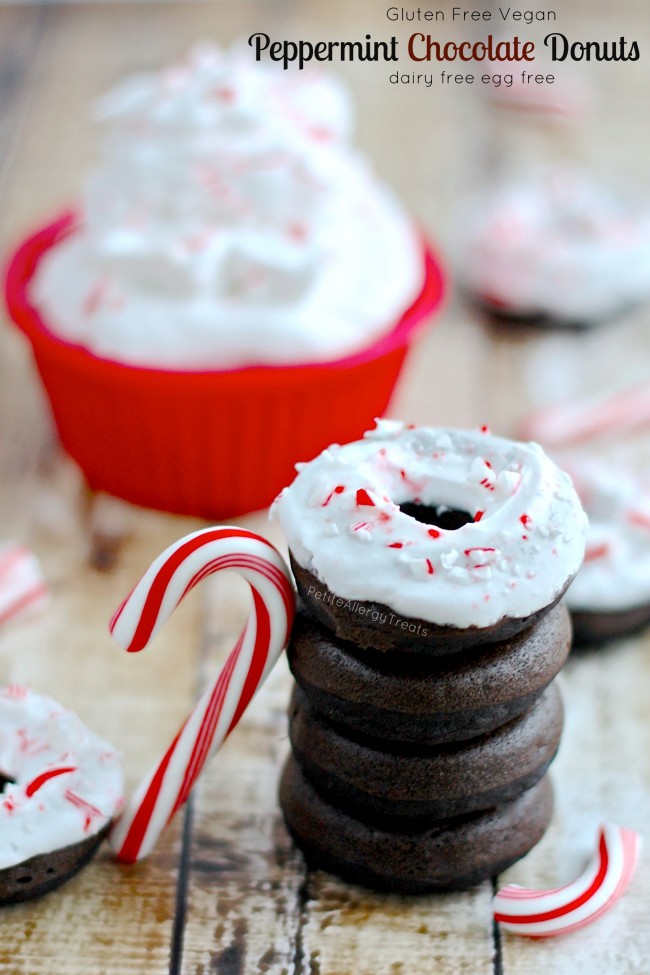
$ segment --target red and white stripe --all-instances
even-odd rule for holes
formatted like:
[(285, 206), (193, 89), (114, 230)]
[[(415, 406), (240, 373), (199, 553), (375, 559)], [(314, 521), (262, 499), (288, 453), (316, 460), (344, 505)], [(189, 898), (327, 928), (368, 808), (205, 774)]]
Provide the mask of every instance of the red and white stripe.
[(153, 638), (186, 594), (206, 576), (225, 569), (235, 569), (249, 584), (252, 595), (252, 609), (245, 627), (219, 675), (205, 691), (157, 765), (141, 783), (111, 832), (110, 841), (120, 861), (134, 862), (148, 855), (165, 826), (185, 801), (202, 770), (237, 723), (257, 689), (267, 677), (288, 640), (295, 610), (295, 596), (286, 564), (273, 546), (263, 538), (245, 529), (225, 527), (206, 529), (187, 536), (168, 548), (153, 564), (113, 617), (109, 628), (117, 642), (129, 652), (139, 651)]
[(21, 544), (11, 542), (0, 547), (0, 625), (42, 607), (48, 601), (48, 591), (44, 581), (40, 564), (36, 556)]
[(539, 410), (524, 420), (518, 432), (522, 439), (539, 441), (543, 446), (561, 448), (579, 444), (603, 435), (646, 427), (650, 424), (650, 384), (645, 382), (620, 391), (603, 400), (578, 403), (568, 403)]
[(573, 932), (593, 922), (612, 906), (625, 891), (633, 875), (640, 847), (640, 837), (634, 830), (607, 824), (600, 827), (597, 849), (585, 870), (577, 880), (561, 888), (546, 890), (532, 890), (510, 884), (498, 892), (493, 901), (494, 918), (505, 929), (516, 934), (537, 938), (546, 938)]

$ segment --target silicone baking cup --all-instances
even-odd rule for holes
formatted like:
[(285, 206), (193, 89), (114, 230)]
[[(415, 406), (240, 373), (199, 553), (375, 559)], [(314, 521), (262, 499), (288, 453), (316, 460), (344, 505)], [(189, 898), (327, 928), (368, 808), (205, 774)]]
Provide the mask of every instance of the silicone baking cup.
[(199, 372), (143, 368), (100, 357), (53, 334), (29, 298), (29, 283), (43, 254), (75, 229), (75, 215), (69, 213), (27, 238), (11, 257), (6, 276), (6, 299), (11, 318), (29, 339), (63, 447), (80, 466), (91, 489), (105, 491), (138, 505), (211, 519), (224, 519), (265, 507), (293, 477), (295, 461), (310, 459), (331, 443), (357, 439), (387, 407), (410, 343), (420, 326), (439, 307), (444, 291), (443, 273), (429, 246), (423, 243), (424, 283), (421, 293), (390, 332), (355, 354), (330, 361), (304, 365), (260, 366)]

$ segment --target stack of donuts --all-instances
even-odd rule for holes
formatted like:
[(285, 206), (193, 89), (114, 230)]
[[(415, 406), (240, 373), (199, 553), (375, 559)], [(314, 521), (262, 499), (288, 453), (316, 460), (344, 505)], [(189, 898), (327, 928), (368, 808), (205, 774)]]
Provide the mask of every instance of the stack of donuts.
[(587, 523), (571, 482), (535, 444), (519, 444), (479, 432), (407, 427), (382, 420), (361, 442), (330, 448), (299, 470), (297, 478), (276, 503), (289, 543), (293, 568), (302, 602), (287, 653), (296, 684), (290, 708), (291, 753), (281, 781), (280, 800), (288, 828), (311, 864), (372, 888), (408, 893), (466, 888), (495, 875), (526, 853), (542, 837), (552, 814), (552, 792), (546, 773), (559, 745), (563, 709), (554, 679), (570, 652), (569, 615), (560, 600), (582, 561)]

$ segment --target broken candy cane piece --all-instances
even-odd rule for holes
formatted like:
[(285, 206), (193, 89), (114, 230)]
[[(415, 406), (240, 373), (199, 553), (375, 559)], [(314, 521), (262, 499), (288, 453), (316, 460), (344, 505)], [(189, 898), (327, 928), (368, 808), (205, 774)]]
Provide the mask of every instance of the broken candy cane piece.
[(168, 548), (153, 564), (114, 616), (110, 626), (111, 634), (121, 646), (131, 652), (139, 651), (151, 640), (186, 594), (206, 576), (225, 569), (234, 569), (249, 584), (253, 598), (251, 612), (245, 627), (220, 673), (203, 694), (156, 767), (141, 783), (112, 830), (109, 838), (119, 860), (132, 863), (148, 855), (162, 831), (178, 809), (183, 805), (202, 770), (237, 723), (255, 692), (267, 677), (288, 640), (295, 610), (295, 597), (287, 566), (273, 546), (260, 536), (241, 528), (226, 527), (206, 529), (187, 536)]
[(0, 546), (0, 624), (19, 617), (45, 605), (49, 597), (39, 561), (27, 548), (17, 542), (10, 542)]
[(597, 849), (586, 869), (577, 880), (561, 888), (546, 890), (532, 890), (511, 884), (498, 891), (493, 901), (494, 918), (505, 929), (516, 934), (538, 938), (545, 938), (573, 932), (593, 922), (612, 906), (627, 888), (634, 871), (640, 846), (640, 836), (631, 829), (607, 824), (600, 827)]
[(568, 403), (539, 410), (524, 420), (518, 432), (523, 439), (539, 441), (543, 446), (559, 448), (583, 443), (604, 434), (650, 425), (650, 386), (647, 382), (627, 388), (603, 400), (578, 403)]

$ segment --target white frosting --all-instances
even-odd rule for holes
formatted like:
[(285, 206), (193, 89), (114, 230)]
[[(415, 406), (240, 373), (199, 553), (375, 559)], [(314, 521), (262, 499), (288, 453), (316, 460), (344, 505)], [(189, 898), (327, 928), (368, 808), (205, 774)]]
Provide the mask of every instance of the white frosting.
[(599, 463), (586, 461), (572, 469), (577, 489), (589, 518), (589, 530), (584, 562), (567, 595), (567, 602), (571, 609), (597, 612), (625, 610), (650, 604), (650, 491), (630, 473), (606, 467)]
[(541, 171), (533, 178), (507, 185), (491, 194), (489, 201), (474, 205), (474, 213), (467, 218), (469, 228), (462, 246), (462, 276), (471, 291), (508, 311), (523, 314), (543, 314), (570, 322), (604, 318), (650, 296), (650, 217), (647, 213), (628, 210), (614, 201), (602, 190), (577, 174), (563, 170)]
[[(569, 476), (559, 470), (538, 445), (513, 442), (481, 432), (406, 427), (397, 421), (377, 421), (377, 427), (358, 442), (328, 448), (310, 463), (297, 466), (299, 476), (278, 496), (276, 507), (290, 547), (299, 564), (315, 573), (337, 596), (386, 604), (402, 615), (459, 627), (492, 625), (504, 617), (524, 618), (551, 603), (581, 564), (588, 523)], [(455, 530), (433, 529), (402, 512), (398, 506), (408, 501), (463, 510), (480, 519)]]
[(225, 53), (202, 46), (183, 63), (158, 74), (136, 76), (106, 96), (100, 114), (110, 128), (103, 161), (90, 182), (84, 203), (82, 228), (48, 253), (37, 270), (32, 294), (53, 331), (99, 355), (135, 364), (188, 369), (225, 368), (257, 363), (290, 363), (330, 359), (355, 351), (393, 327), (418, 294), (423, 282), (423, 259), (417, 234), (396, 199), (374, 176), (367, 162), (349, 146), (350, 112), (347, 96), (335, 80), (311, 73), (286, 73), (252, 62), (250, 53)]
[[(0, 799), (0, 870), (18, 864), (32, 857), (75, 844), (97, 833), (116, 815), (123, 805), (123, 778), (119, 757), (113, 748), (83, 725), (79, 718), (50, 698), (39, 695), (24, 687), (13, 685), (0, 690), (0, 773), (13, 781), (4, 786)], [(74, 769), (50, 777), (46, 774), (57, 769)]]

